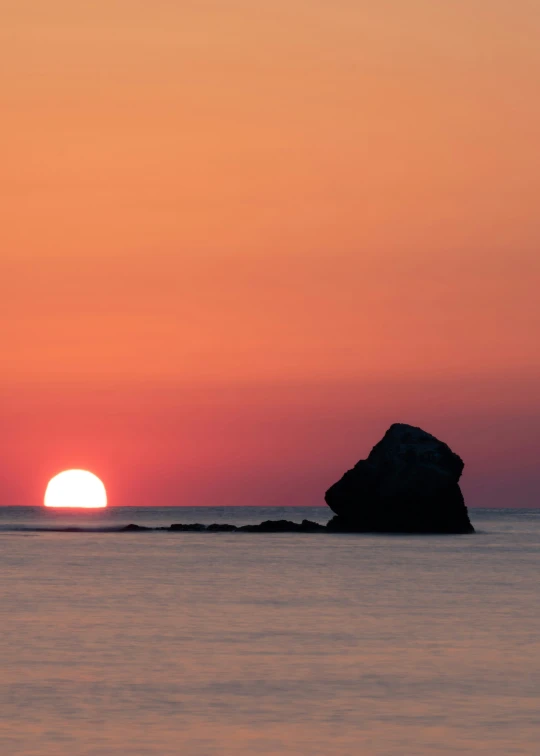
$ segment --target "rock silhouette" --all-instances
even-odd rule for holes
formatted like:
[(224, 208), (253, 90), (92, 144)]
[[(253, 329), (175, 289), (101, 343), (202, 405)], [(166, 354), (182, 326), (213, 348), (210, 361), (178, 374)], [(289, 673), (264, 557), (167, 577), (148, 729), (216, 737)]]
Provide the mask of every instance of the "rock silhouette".
[[(122, 527), (119, 532), (165, 531), (172, 532), (239, 532), (262, 533), (309, 533), (326, 531), (326, 526), (308, 520), (304, 520), (300, 523), (284, 520), (266, 520), (259, 524), (239, 526), (223, 523), (214, 523), (207, 526), (199, 523), (174, 523), (167, 527), (162, 526), (154, 527), (142, 526), (135, 524), (129, 524)], [(67, 531), (72, 529), (62, 528)]]
[(325, 500), (336, 516), (327, 524), (327, 530), (335, 532), (453, 533), (474, 533), (459, 485), (459, 480), (464, 467), (463, 460), (444, 443), (422, 429), (404, 424), (393, 424), (365, 460), (360, 461), (326, 492)]
[(238, 530), (248, 532), (278, 533), (289, 532), (318, 532), (326, 530), (326, 527), (317, 523), (304, 519), (301, 524), (285, 520), (267, 520), (258, 525), (239, 526)]

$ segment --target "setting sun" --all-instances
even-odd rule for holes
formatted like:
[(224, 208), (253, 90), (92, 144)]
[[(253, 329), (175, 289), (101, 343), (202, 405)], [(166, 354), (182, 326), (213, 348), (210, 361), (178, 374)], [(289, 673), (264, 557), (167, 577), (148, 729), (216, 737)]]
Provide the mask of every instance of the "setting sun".
[(50, 480), (46, 490), (44, 502), (46, 507), (84, 508), (103, 508), (107, 506), (107, 496), (105, 487), (101, 480), (92, 473), (82, 470), (68, 470), (57, 475)]

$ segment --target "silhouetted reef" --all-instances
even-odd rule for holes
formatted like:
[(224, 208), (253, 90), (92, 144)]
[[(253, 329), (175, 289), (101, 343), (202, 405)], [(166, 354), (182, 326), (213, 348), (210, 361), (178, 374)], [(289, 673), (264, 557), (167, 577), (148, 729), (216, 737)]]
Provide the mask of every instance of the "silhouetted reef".
[(327, 530), (326, 526), (307, 520), (297, 523), (286, 520), (268, 520), (258, 524), (239, 526), (228, 524), (216, 523), (206, 526), (199, 523), (186, 524), (178, 523), (173, 524), (168, 527), (153, 527), (141, 526), (134, 524), (125, 525), (120, 531), (122, 532), (158, 531), (181, 532), (239, 532), (262, 533), (304, 533), (323, 532)]

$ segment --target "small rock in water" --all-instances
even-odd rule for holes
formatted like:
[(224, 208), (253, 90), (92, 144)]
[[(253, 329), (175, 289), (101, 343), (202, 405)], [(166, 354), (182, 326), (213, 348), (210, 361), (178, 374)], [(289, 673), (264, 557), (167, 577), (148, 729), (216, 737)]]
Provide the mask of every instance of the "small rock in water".
[(135, 532), (152, 530), (153, 528), (142, 526), (135, 524), (132, 523), (127, 525), (122, 528), (122, 532)]
[(446, 444), (419, 428), (403, 424), (393, 424), (382, 440), (374, 447), (366, 460), (361, 460), (327, 491), (325, 500), (336, 515), (328, 524), (327, 529), (334, 532), (459, 533), (474, 533), (458, 482), (464, 467), (463, 461)]
[(238, 530), (237, 526), (229, 524), (221, 523), (215, 523), (210, 525), (205, 529), (209, 532), (232, 532)]
[(246, 532), (279, 533), (304, 532), (317, 532), (325, 530), (325, 526), (304, 519), (301, 524), (285, 520), (268, 520), (256, 525), (249, 525), (238, 528), (240, 530)]
[(320, 532), (326, 530), (326, 526), (315, 522), (304, 519), (301, 524), (301, 532)]
[(198, 523), (186, 524), (178, 523), (176, 524), (171, 524), (169, 529), (172, 531), (193, 531), (197, 532), (204, 531), (207, 529), (205, 525)]

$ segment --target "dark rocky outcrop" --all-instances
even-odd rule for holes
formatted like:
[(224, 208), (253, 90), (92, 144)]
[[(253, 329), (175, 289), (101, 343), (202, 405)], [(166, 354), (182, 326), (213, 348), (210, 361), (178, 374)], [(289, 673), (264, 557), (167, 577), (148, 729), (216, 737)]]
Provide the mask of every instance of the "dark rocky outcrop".
[(131, 523), (121, 528), (121, 532), (132, 532), (149, 531), (154, 529), (152, 528)]
[(238, 527), (234, 525), (222, 523), (215, 523), (206, 527), (207, 532), (230, 532), (237, 531)]
[(192, 531), (197, 532), (204, 531), (208, 528), (204, 525), (199, 523), (185, 524), (178, 523), (170, 525), (169, 530), (174, 531)]
[(166, 531), (173, 532), (241, 532), (264, 533), (303, 533), (320, 532), (326, 530), (326, 526), (307, 520), (303, 520), (301, 524), (285, 520), (268, 520), (258, 524), (239, 526), (222, 523), (215, 523), (207, 526), (200, 523), (177, 523), (173, 524), (168, 527), (149, 527), (132, 524), (124, 526), (119, 530), (122, 532)]
[(327, 529), (333, 532), (455, 533), (474, 533), (459, 485), (464, 463), (446, 444), (419, 428), (403, 424), (393, 424), (382, 440), (374, 447), (366, 460), (361, 460), (327, 491), (325, 500), (336, 515), (328, 524)]
[(304, 532), (317, 532), (326, 530), (325, 526), (319, 524), (308, 520), (303, 520), (301, 524), (285, 520), (268, 520), (256, 525), (239, 526), (238, 530), (248, 532), (277, 533)]

